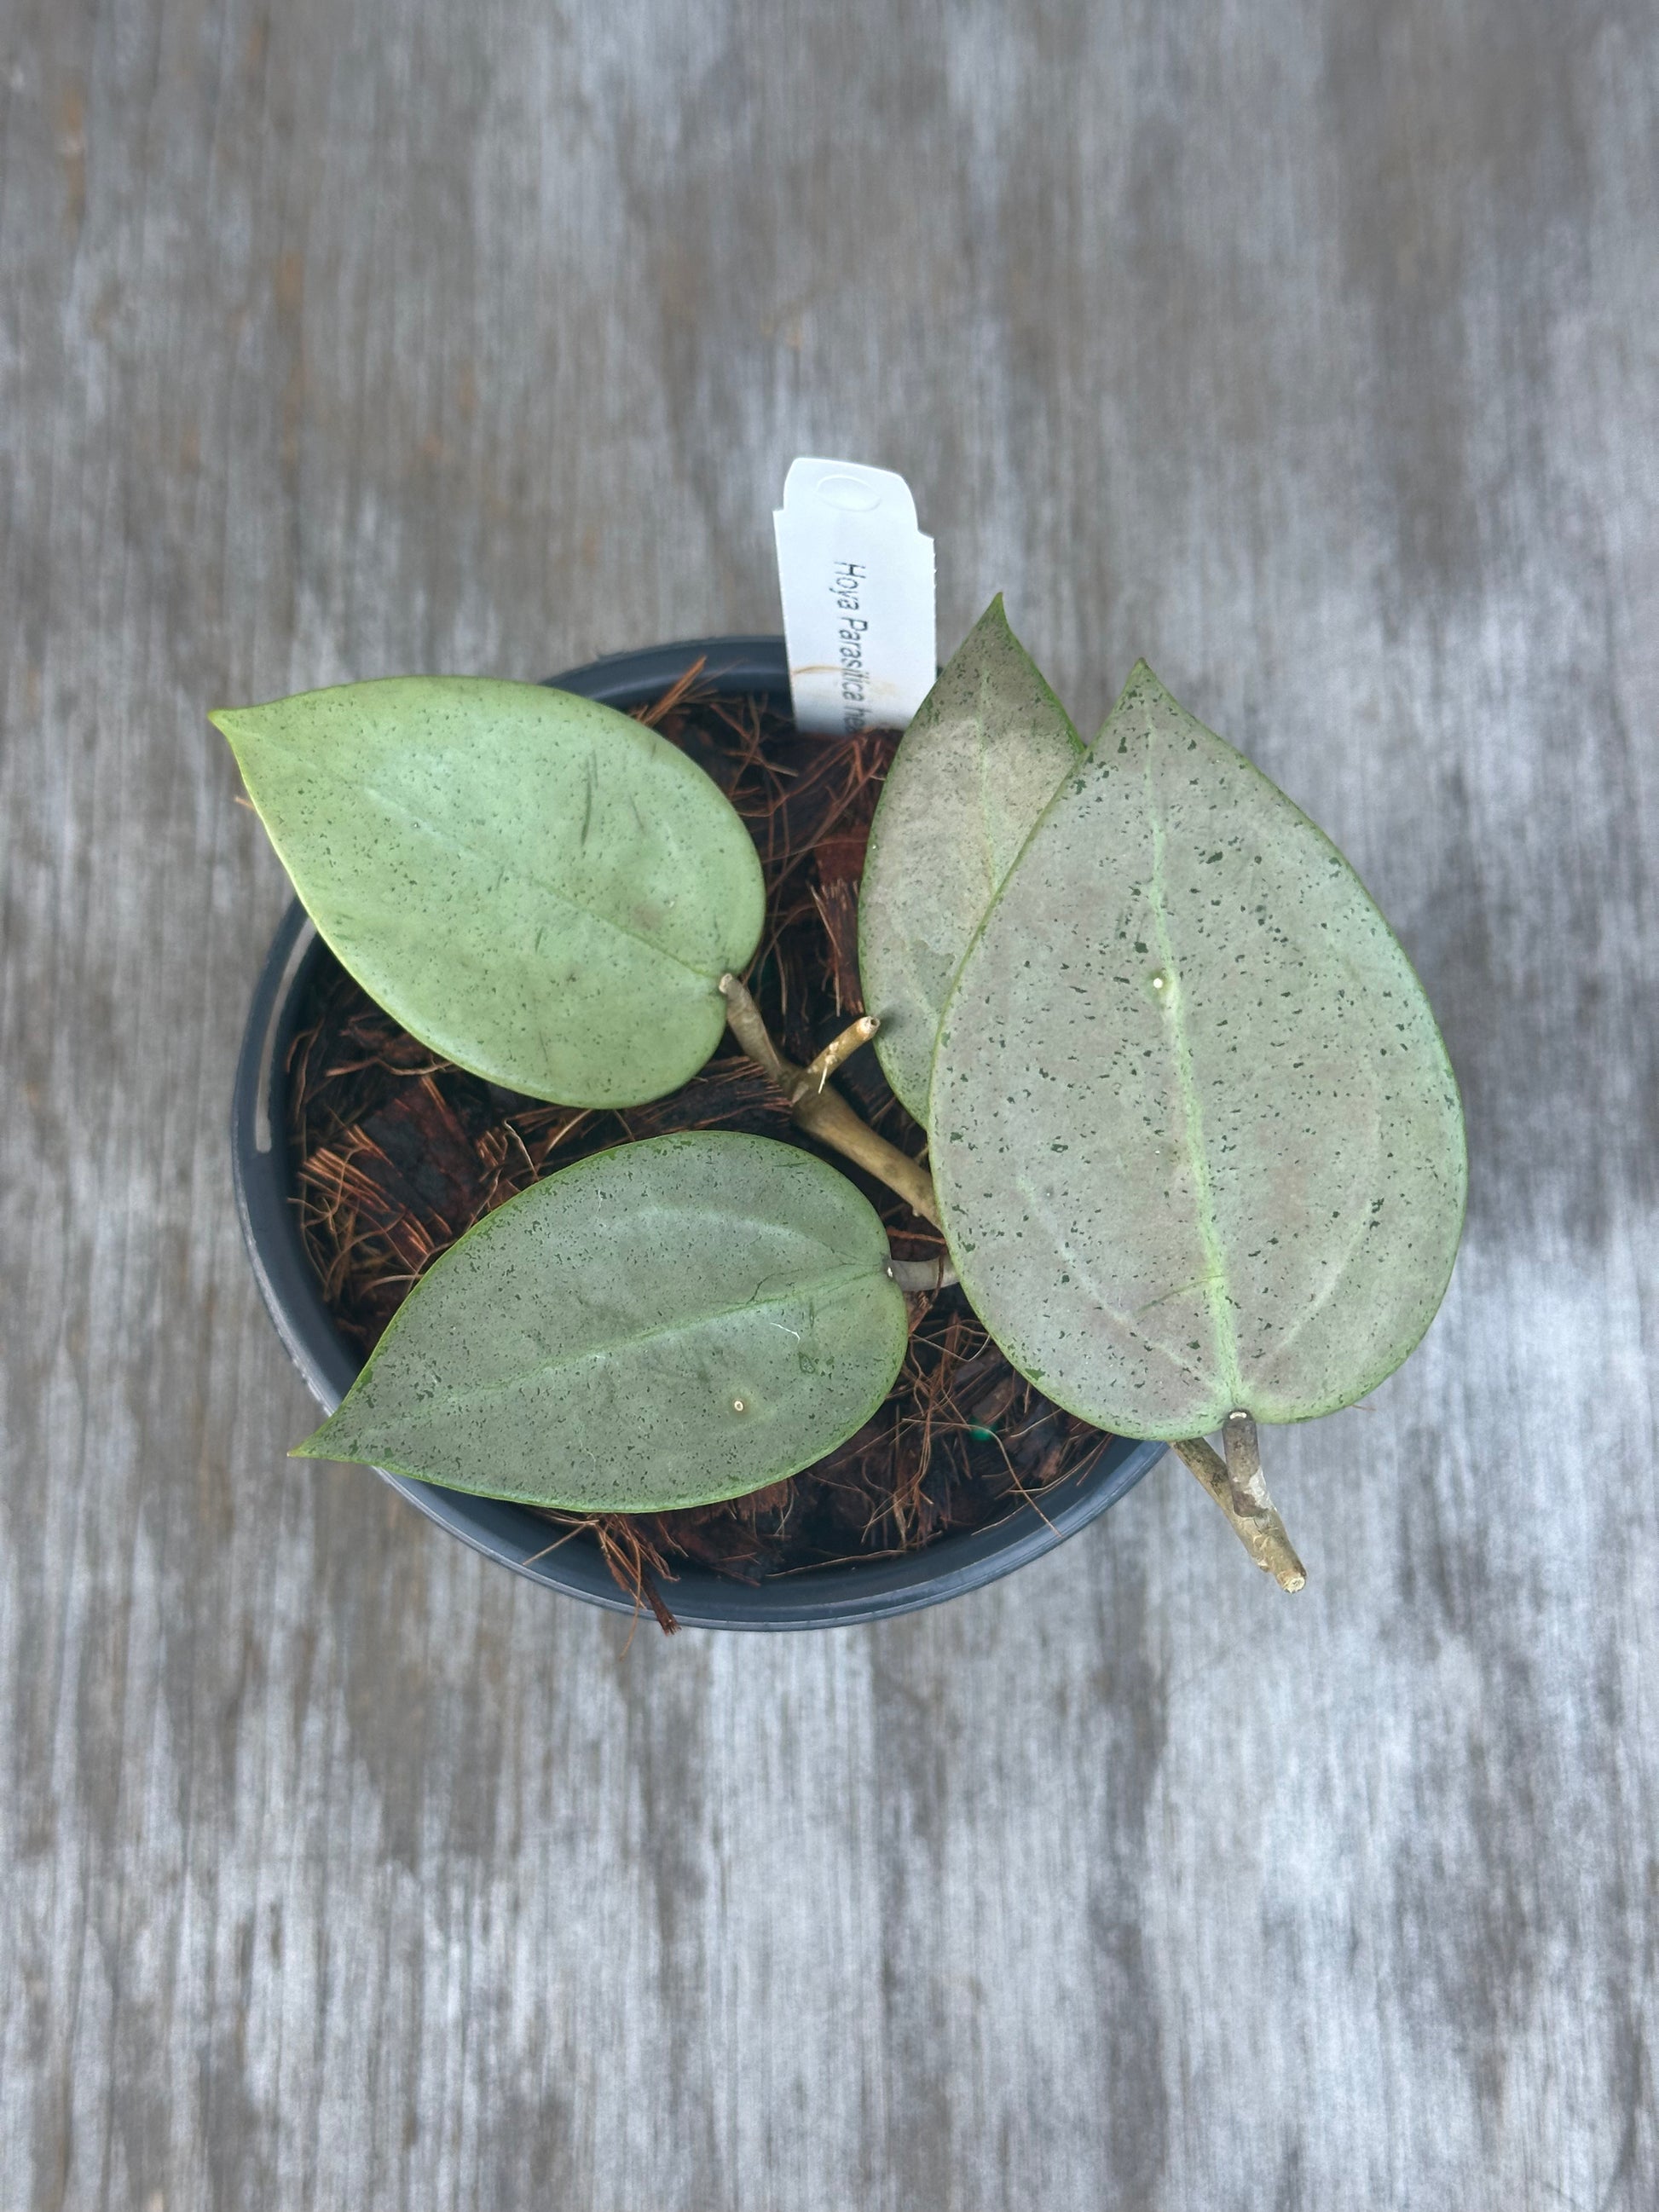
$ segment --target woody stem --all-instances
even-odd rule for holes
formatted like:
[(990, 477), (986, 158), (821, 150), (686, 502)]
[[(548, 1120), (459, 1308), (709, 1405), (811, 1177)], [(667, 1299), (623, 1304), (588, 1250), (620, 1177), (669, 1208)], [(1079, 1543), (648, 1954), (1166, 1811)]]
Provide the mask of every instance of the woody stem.
[(1283, 1522), (1267, 1494), (1261, 1470), (1254, 1420), (1247, 1413), (1235, 1412), (1224, 1426), (1224, 1461), (1203, 1437), (1177, 1440), (1171, 1446), (1208, 1492), (1252, 1558), (1288, 1592), (1298, 1591), (1305, 1585), (1306, 1573), (1288, 1538)]
[(940, 1225), (937, 1200), (928, 1171), (868, 1127), (829, 1083), (830, 1074), (875, 1033), (879, 1023), (872, 1017), (862, 1017), (821, 1052), (808, 1068), (800, 1068), (779, 1052), (750, 994), (738, 976), (726, 974), (719, 987), (726, 1001), (728, 1024), (741, 1049), (763, 1069), (782, 1093), (799, 1127), (872, 1174), (935, 1226)]

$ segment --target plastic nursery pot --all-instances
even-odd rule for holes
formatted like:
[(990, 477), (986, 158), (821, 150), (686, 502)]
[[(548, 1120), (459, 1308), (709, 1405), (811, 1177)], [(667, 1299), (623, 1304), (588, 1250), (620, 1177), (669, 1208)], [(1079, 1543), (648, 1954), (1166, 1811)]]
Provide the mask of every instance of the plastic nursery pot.
[[(689, 1626), (772, 1631), (849, 1625), (916, 1610), (980, 1587), (1049, 1551), (1119, 1500), (1162, 1455), (1162, 1443), (1115, 1439), (1092, 1467), (1045, 1492), (1041, 1510), (1024, 1505), (989, 1527), (945, 1535), (905, 1558), (818, 1568), (751, 1586), (686, 1564), (664, 1592), (679, 1624)], [(301, 1238), (289, 1137), (288, 1054), (312, 973), (325, 948), (297, 900), (279, 926), (254, 994), (235, 1078), (231, 1140), (236, 1200), (245, 1243), (262, 1296), (283, 1340), (318, 1402), (331, 1413), (360, 1370), (362, 1355), (335, 1328)], [(489, 1557), (544, 1585), (617, 1612), (634, 1611), (592, 1544), (574, 1540), (550, 1552), (548, 1524), (522, 1507), (385, 1474), (383, 1478), (432, 1521)], [(787, 710), (787, 665), (781, 638), (726, 636), (613, 655), (550, 679), (558, 686), (626, 710), (656, 699), (702, 657), (708, 681), (728, 695), (765, 695)]]

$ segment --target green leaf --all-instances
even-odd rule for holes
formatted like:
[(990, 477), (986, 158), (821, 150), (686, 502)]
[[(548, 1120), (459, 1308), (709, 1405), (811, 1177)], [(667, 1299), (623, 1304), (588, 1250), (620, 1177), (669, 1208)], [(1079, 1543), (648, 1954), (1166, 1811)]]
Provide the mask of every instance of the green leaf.
[(461, 1066), (524, 1093), (578, 1106), (623, 1106), (660, 1097), (686, 1082), (716, 1048), (725, 1024), (718, 978), (746, 964), (759, 939), (763, 887), (752, 840), (716, 784), (672, 744), (615, 709), (540, 685), (469, 678), (409, 678), (354, 684), (210, 717), (232, 744), (251, 796), (313, 919), (344, 966), (410, 1032)]
[(1203, 1435), (1237, 1407), (1268, 1422), (1302, 1419), (1349, 1404), (1388, 1376), (1417, 1343), (1443, 1296), (1462, 1229), (1467, 1164), (1458, 1091), (1429, 1006), (1401, 947), (1340, 853), (1255, 768), (1181, 708), (1142, 663), (1084, 762), (1055, 796), (965, 959), (945, 1014), (933, 1079), (932, 1163), (952, 1255), (969, 1297), (1010, 1359), (1061, 1405), (1117, 1433), (1170, 1438)]
[(860, 898), (860, 964), (866, 1005), (883, 1023), (875, 1046), (890, 1086), (915, 1116), (924, 1121), (939, 1015), (959, 963), (992, 900), (1061, 779), (1084, 750), (1068, 717), (1006, 622), (1000, 594), (966, 638), (914, 718), (896, 753), (872, 823)]
[(358, 1462), (465, 1491), (570, 1510), (633, 1512), (685, 1507), (740, 1495), (809, 1466), (857, 1431), (883, 1404), (907, 1352), (905, 1300), (888, 1274), (887, 1237), (873, 1209), (848, 1180), (813, 1156), (775, 1140), (728, 1132), (669, 1135), (593, 1156), (531, 1188), (487, 1217), (437, 1261), (405, 1302), (337, 1413), (300, 1448), (299, 1455)]

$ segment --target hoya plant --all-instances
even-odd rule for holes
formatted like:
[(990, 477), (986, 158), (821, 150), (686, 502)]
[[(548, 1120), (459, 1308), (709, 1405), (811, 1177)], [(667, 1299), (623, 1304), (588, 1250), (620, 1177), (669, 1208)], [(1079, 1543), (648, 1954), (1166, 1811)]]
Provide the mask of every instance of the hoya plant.
[[(1445, 1291), (1462, 1229), (1467, 1164), (1458, 1091), (1430, 1007), (1401, 947), (1341, 854), (1253, 764), (1184, 711), (1142, 662), (1088, 747), (1007, 624), (999, 598), (971, 632), (900, 741), (872, 823), (859, 912), (865, 1015), (803, 1069), (780, 1054), (743, 980), (766, 926), (762, 873), (749, 832), (714, 781), (668, 740), (613, 708), (537, 684), (441, 678), (364, 682), (214, 715), (301, 898), (343, 965), (413, 1036), (461, 1066), (521, 1094), (575, 1108), (642, 1105), (685, 1085), (731, 1030), (814, 1137), (888, 1184), (940, 1231), (962, 1290), (1010, 1363), (1060, 1407), (1118, 1436), (1168, 1440), (1203, 1481), (1258, 1563), (1292, 1589), (1304, 1578), (1262, 1478), (1257, 1425), (1302, 1421), (1351, 1405), (1391, 1373), (1419, 1341)], [(567, 1511), (655, 1512), (733, 1498), (807, 1468), (861, 1428), (889, 1395), (907, 1351), (907, 1296), (949, 1279), (943, 1267), (896, 1261), (876, 1211), (848, 1178), (813, 1152), (763, 1137), (705, 1131), (623, 1145), (553, 1174), (487, 1215), (421, 1277), (338, 1409), (298, 1451)], [(835, 1069), (872, 1039), (892, 1090), (928, 1133), (925, 1167), (877, 1135), (833, 1085)]]

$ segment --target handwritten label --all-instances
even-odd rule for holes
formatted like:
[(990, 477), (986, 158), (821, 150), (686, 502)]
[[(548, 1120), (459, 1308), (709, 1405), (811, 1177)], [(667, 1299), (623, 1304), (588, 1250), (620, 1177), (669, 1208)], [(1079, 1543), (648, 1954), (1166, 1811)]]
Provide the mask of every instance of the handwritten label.
[(794, 459), (786, 478), (782, 507), (774, 516), (794, 717), (803, 731), (845, 736), (875, 727), (903, 729), (932, 687), (937, 672), (933, 541), (918, 529), (915, 501), (904, 478), (892, 472), (841, 460), (803, 457)]

